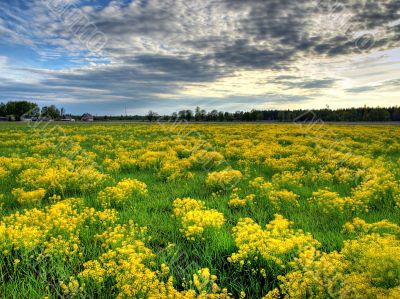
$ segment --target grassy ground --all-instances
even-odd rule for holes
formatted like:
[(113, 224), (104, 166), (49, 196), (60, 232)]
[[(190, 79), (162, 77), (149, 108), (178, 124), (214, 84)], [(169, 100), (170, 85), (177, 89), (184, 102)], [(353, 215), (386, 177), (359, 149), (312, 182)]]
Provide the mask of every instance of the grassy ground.
[[(137, 225), (148, 228), (145, 245), (156, 254), (155, 269), (165, 262), (168, 266), (176, 288), (182, 290), (182, 282), (191, 280), (194, 273), (202, 268), (208, 268), (218, 276), (218, 285), (238, 297), (243, 290), (249, 298), (259, 298), (280, 284), (276, 276), (290, 272), (290, 267), (279, 269), (270, 261), (260, 262), (270, 267), (270, 274), (265, 278), (252, 274), (250, 268), (241, 268), (227, 259), (238, 250), (232, 230), (241, 218), (248, 216), (263, 227), (271, 221), (277, 213), (293, 222), (293, 227), (310, 234), (320, 242), (319, 249), (324, 252), (340, 251), (349, 235), (343, 232), (343, 225), (357, 216), (370, 224), (385, 219), (396, 224), (400, 224), (400, 210), (395, 208), (400, 176), (400, 132), (397, 126), (357, 126), (263, 125), (214, 125), (203, 124), (199, 125), (81, 124), (42, 124), (36, 127), (25, 124), (1, 124), (0, 129), (0, 167), (5, 173), (1, 175), (0, 192), (3, 196), (2, 224), (11, 225), (3, 218), (28, 209), (44, 209), (54, 204), (50, 197), (55, 194), (65, 198), (76, 197), (83, 198), (84, 205), (100, 211), (106, 208), (98, 201), (98, 193), (126, 178), (136, 179), (147, 184), (147, 195), (130, 195), (122, 205), (111, 205), (118, 213), (118, 220), (110, 226), (127, 223), (132, 219)], [(107, 278), (102, 285), (86, 283), (85, 290), (78, 294), (65, 293), (60, 283), (83, 271), (83, 262), (97, 259), (104, 251), (94, 237), (106, 229), (100, 224), (86, 224), (79, 228), (79, 251), (83, 254), (70, 257), (55, 255), (40, 261), (36, 258), (44, 250), (43, 243), (31, 247), (20, 244), (22, 240), (8, 236), (6, 230), (0, 231), (0, 247), (3, 252), (0, 258), (0, 294), (6, 298), (81, 297), (115, 298), (119, 291), (114, 277)], [(180, 230), (182, 226), (180, 219), (173, 216), (174, 199), (187, 197), (203, 201), (207, 207), (222, 212), (226, 221), (222, 227), (206, 229), (202, 238), (194, 242), (186, 239)], [(58, 185), (53, 187), (51, 181), (40, 180), (49, 168), (60, 169), (65, 165), (69, 172), (79, 172), (82, 185), (97, 180), (84, 172), (88, 165), (108, 177), (95, 185), (83, 190), (68, 178), (54, 178)], [(351, 204), (343, 204), (329, 201), (318, 203), (312, 200), (313, 192), (326, 189), (337, 192), (338, 198), (355, 197), (355, 190), (364, 183), (368, 185), (362, 200), (370, 209), (356, 208), (353, 212)], [(227, 166), (241, 171), (243, 177), (235, 186), (227, 184), (219, 190), (205, 183), (210, 172), (225, 170)], [(278, 206), (272, 203), (269, 194), (259, 190), (249, 183), (259, 176), (279, 190), (285, 189), (297, 195), (296, 203), (280, 198)], [(185, 162), (201, 150), (221, 153), (224, 159), (209, 169)], [(20, 203), (13, 193), (14, 188), (23, 188), (25, 192), (43, 188), (47, 191), (45, 197), (37, 201)], [(228, 202), (234, 192), (241, 197), (255, 193), (255, 201), (234, 209)], [(28, 169), (41, 170), (31, 176), (30, 184), (21, 179), (21, 174)], [(161, 170), (167, 162), (179, 166), (165, 176)], [(162, 153), (154, 162), (145, 156), (146, 152)], [(285, 259), (285, 263), (291, 262), (299, 252), (292, 252)], [(56, 232), (52, 231), (40, 237), (47, 241)], [(116, 162), (114, 167), (108, 167), (106, 159)], [(324, 206), (335, 206), (334, 210), (324, 211)], [(174, 243), (172, 252), (165, 248)], [(16, 259), (20, 260), (19, 265), (14, 265)]]

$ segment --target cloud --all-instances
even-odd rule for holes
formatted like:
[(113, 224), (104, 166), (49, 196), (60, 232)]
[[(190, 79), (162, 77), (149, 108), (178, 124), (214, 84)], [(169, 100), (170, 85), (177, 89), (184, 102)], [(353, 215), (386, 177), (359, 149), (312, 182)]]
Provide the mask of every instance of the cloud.
[(7, 63), (8, 59), (8, 57), (4, 56), (0, 56), (0, 68), (5, 67)]
[(279, 50), (277, 49), (271, 50), (249, 45), (249, 40), (238, 40), (232, 45), (226, 46), (214, 54), (215, 59), (224, 63), (230, 67), (239, 68), (264, 69), (279, 69), (287, 67), (294, 55), (294, 51), (283, 47)]
[(356, 87), (347, 89), (344, 91), (351, 93), (363, 93), (376, 90), (376, 87), (374, 86), (362, 86), (360, 87)]
[[(228, 9), (236, 10), (249, 9), (248, 16), (240, 20), (240, 30), (244, 31), (247, 36), (259, 42), (263, 41), (278, 53), (284, 48), (288, 51), (297, 54), (311, 54), (335, 56), (377, 48), (384, 49), (394, 47), (398, 40), (398, 32), (392, 27), (388, 26), (388, 23), (399, 19), (399, 2), (395, 0), (371, 1), (326, 1), (307, 1), (273, 0), (269, 1), (255, 0), (248, 1), (232, 0), (225, 0)], [(375, 31), (376, 35), (372, 34), (371, 36), (359, 34), (366, 30)]]
[[(332, 63), (340, 59), (386, 49), (398, 48), (400, 32), (398, 23), (400, 3), (396, 0), (368, 1), (345, 0), (332, 2), (308, 0), (293, 1), (289, 0), (212, 0), (208, 1), (158, 0), (95, 1), (60, 1), (69, 8), (62, 14), (46, 5), (47, 1), (37, 0), (27, 1), (17, 0), (11, 3), (0, 3), (0, 67), (5, 64), (2, 60), (1, 44), (17, 44), (33, 49), (39, 57), (31, 66), (27, 66), (21, 71), (16, 65), (8, 79), (0, 82), (0, 90), (5, 96), (24, 97), (31, 95), (36, 97), (58, 100), (63, 99), (75, 102), (93, 101), (110, 102), (132, 101), (141, 106), (162, 103), (181, 101), (185, 105), (209, 99), (225, 99), (227, 103), (244, 104), (244, 99), (258, 105), (263, 101), (304, 102), (321, 92), (338, 88), (344, 78), (335, 74), (328, 68), (321, 74), (310, 74), (311, 67), (302, 63), (309, 59), (315, 66), (321, 61)], [(88, 27), (102, 34), (106, 42), (101, 50), (92, 53), (88, 47)], [(350, 93), (374, 91), (365, 87), (347, 87), (343, 89)], [(31, 82), (22, 82), (28, 73), (35, 79)]]
[(356, 93), (354, 94), (361, 93), (365, 93), (373, 91), (385, 91), (385, 90), (394, 88), (397, 89), (400, 84), (400, 79), (395, 79), (393, 80), (388, 80), (374, 84), (375, 85), (364, 85), (346, 89), (345, 91), (349, 93)]
[(279, 76), (275, 78), (274, 82), (278, 84), (280, 84), (289, 88), (312, 89), (310, 90), (317, 89), (322, 89), (331, 88), (337, 81), (337, 79), (325, 78), (327, 79), (309, 79), (300, 77), (290, 76)]

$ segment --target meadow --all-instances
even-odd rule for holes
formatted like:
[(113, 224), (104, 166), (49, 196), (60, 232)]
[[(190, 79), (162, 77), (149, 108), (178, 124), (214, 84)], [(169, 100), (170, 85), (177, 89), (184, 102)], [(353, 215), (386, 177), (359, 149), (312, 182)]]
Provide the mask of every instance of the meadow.
[(346, 298), (400, 298), (400, 127), (387, 125), (269, 124), (101, 124), (63, 124), (51, 123), (10, 124), (0, 124), (0, 296), (7, 298)]

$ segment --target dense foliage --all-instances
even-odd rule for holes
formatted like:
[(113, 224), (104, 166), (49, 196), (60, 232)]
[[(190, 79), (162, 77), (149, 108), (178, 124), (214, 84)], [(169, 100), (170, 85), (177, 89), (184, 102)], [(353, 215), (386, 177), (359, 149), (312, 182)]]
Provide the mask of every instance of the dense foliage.
[(37, 104), (31, 102), (25, 101), (13, 101), (9, 102), (5, 103), (7, 104), (1, 103), (0, 104), (0, 117), (4, 117), (11, 116), (15, 117), (16, 120), (18, 120), (26, 113), (31, 113), (38, 114), (40, 111)]
[[(170, 121), (205, 122), (249, 122), (260, 121), (283, 122), (371, 122), (400, 121), (400, 106), (386, 108), (374, 107), (351, 108), (339, 109), (291, 110), (265, 110), (237, 111), (233, 113), (215, 110), (207, 111), (198, 107), (194, 110), (183, 110), (175, 112), (170, 115), (161, 115), (151, 110), (145, 115), (95, 116), (93, 120), (100, 121), (137, 121), (160, 122)], [(0, 117), (8, 117), (13, 116), (18, 120), (23, 114), (27, 113), (32, 116), (41, 117), (46, 117), (57, 120), (65, 116), (65, 109), (59, 109), (53, 105), (40, 108), (34, 103), (24, 101), (16, 102), (0, 103)], [(81, 115), (67, 115), (75, 119), (81, 119)]]
[(246, 122), (253, 121), (297, 122), (311, 121), (336, 122), (363, 122), (386, 121), (400, 121), (400, 107), (391, 107), (387, 108), (371, 107), (356, 108), (334, 109), (292, 110), (264, 110), (238, 111), (233, 113), (214, 110), (207, 113), (206, 111), (197, 107), (194, 112), (191, 110), (184, 110), (168, 115), (160, 116), (151, 110), (146, 116), (100, 116), (95, 119), (100, 120), (125, 120), (168, 121), (185, 120), (190, 122), (195, 121), (229, 122), (240, 121)]
[(35, 103), (27, 101), (10, 101), (5, 104), (0, 102), (0, 117), (6, 117), (12, 120), (20, 120), (22, 116), (35, 117), (47, 117), (53, 119), (61, 119), (63, 109), (59, 110), (55, 105), (45, 106), (40, 109), (38, 105)]

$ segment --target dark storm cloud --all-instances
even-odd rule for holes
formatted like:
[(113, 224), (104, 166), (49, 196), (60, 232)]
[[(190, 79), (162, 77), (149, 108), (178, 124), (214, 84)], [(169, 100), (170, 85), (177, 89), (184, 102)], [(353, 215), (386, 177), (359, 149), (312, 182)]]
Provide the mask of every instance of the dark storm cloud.
[[(292, 61), (296, 58), (299, 51), (296, 47), (305, 49), (313, 46), (313, 41), (308, 39), (303, 29), (306, 23), (306, 17), (309, 13), (306, 5), (302, 5), (302, 1), (275, 0), (267, 1), (230, 1), (226, 0), (226, 8), (238, 11), (245, 9), (250, 9), (247, 17), (240, 19), (238, 31), (247, 38), (240, 39), (217, 50), (215, 54), (216, 59), (237, 67), (242, 67), (276, 69), (284, 68)], [(261, 42), (266, 42), (264, 46)]]
[(366, 26), (368, 29), (372, 29), (378, 26), (384, 25), (388, 22), (397, 20), (400, 16), (400, 2), (396, 0), (385, 1), (378, 1), (369, 0), (365, 1), (351, 1), (350, 7), (353, 11), (357, 12), (352, 21)]
[[(244, 1), (236, 0), (225, 0), (227, 8), (238, 11), (251, 7), (248, 16), (240, 21), (240, 30), (246, 33), (249, 39), (268, 42), (269, 49), (259, 49), (268, 53), (267, 58), (277, 58), (277, 63), (280, 63), (280, 58), (285, 57), (282, 61), (299, 58), (303, 55), (322, 55), (335, 56), (368, 50), (372, 48), (389, 48), (398, 45), (398, 27), (388, 28), (388, 22), (398, 20), (400, 16), (400, 2), (396, 0), (372, 1), (325, 1), (303, 0), (298, 1), (282, 0), (261, 1), (257, 0)], [(250, 57), (246, 55), (236, 55), (234, 60), (235, 64), (253, 65), (248, 63)], [(381, 30), (378, 34), (357, 36), (356, 32), (377, 29)], [(226, 47), (227, 62), (231, 61), (229, 53), (233, 47)], [(263, 67), (275, 66), (273, 59), (269, 64), (263, 63)], [(222, 51), (219, 56), (225, 56)]]
[(161, 55), (141, 55), (124, 59), (124, 63), (114, 66), (107, 66), (83, 69), (67, 72), (59, 72), (43, 70), (39, 70), (19, 69), (22, 71), (28, 71), (48, 78), (39, 84), (18, 84), (11, 81), (0, 83), (0, 91), (5, 92), (11, 92), (16, 91), (37, 93), (41, 90), (44, 92), (56, 92), (74, 94), (81, 94), (86, 98), (90, 98), (92, 93), (100, 94), (105, 97), (112, 96), (116, 96), (128, 98), (133, 97), (148, 98), (157, 97), (158, 94), (170, 94), (178, 91), (186, 83), (212, 82), (218, 76), (222, 75), (221, 71), (214, 68), (205, 63), (202, 58), (195, 55), (185, 58)]
[(159, 93), (169, 93), (174, 92), (177, 88), (177, 78), (168, 76), (168, 74), (153, 74), (144, 72), (140, 68), (133, 66), (119, 66), (117, 67), (107, 67), (103, 69), (87, 70), (77, 72), (70, 74), (55, 74), (52, 78), (45, 82), (48, 86), (61, 88), (65, 86), (72, 87), (79, 89), (98, 89), (102, 91), (106, 94), (110, 94), (127, 97), (139, 95), (143, 97), (147, 97)]
[(250, 11), (248, 17), (242, 20), (241, 19), (242, 26), (241, 30), (254, 37), (260, 40), (263, 40), (269, 38), (281, 38), (285, 41), (299, 41), (303, 32), (302, 28), (306, 25), (306, 17), (310, 15), (309, 7), (310, 1), (273, 0), (267, 1), (251, 1), (227, 0), (226, 2), (228, 7), (239, 10), (250, 6)]
[(181, 58), (172, 56), (158, 55), (139, 55), (133, 58), (133, 62), (139, 63), (142, 66), (147, 70), (155, 72), (161, 72), (166, 75), (164, 79), (167, 80), (187, 82), (212, 82), (217, 78), (225, 74), (225, 72), (222, 68), (218, 68), (212, 64), (209, 63), (208, 58), (200, 55), (191, 55), (186, 58)]
[(100, 89), (111, 94), (125, 97), (138, 96), (147, 98), (156, 96), (158, 94), (169, 94), (177, 92), (182, 86), (182, 84), (214, 81), (217, 77), (222, 75), (220, 70), (217, 70), (207, 64), (200, 58), (196, 56), (192, 56), (187, 58), (182, 58), (160, 55), (140, 55), (132, 58), (126, 59), (122, 65), (77, 71), (72, 73), (57, 73), (52, 76), (52, 79), (47, 81), (46, 84), (53, 87), (61, 87), (66, 86), (79, 88)]
[(142, 9), (140, 13), (130, 14), (126, 13), (121, 17), (117, 18), (113, 15), (107, 16), (97, 14), (96, 12), (91, 14), (90, 18), (94, 24), (98, 27), (100, 31), (109, 34), (118, 36), (135, 33), (142, 35), (163, 34), (167, 34), (176, 33), (177, 27), (175, 26), (176, 17), (174, 16), (174, 12), (172, 8), (168, 9), (161, 7), (160, 8), (150, 9)]
[(217, 51), (214, 55), (215, 59), (228, 65), (238, 68), (265, 69), (281, 69), (286, 67), (292, 59), (294, 54), (293, 50), (282, 47), (281, 49), (277, 48), (271, 50), (249, 45), (248, 40), (237, 40), (233, 45), (229, 45)]

